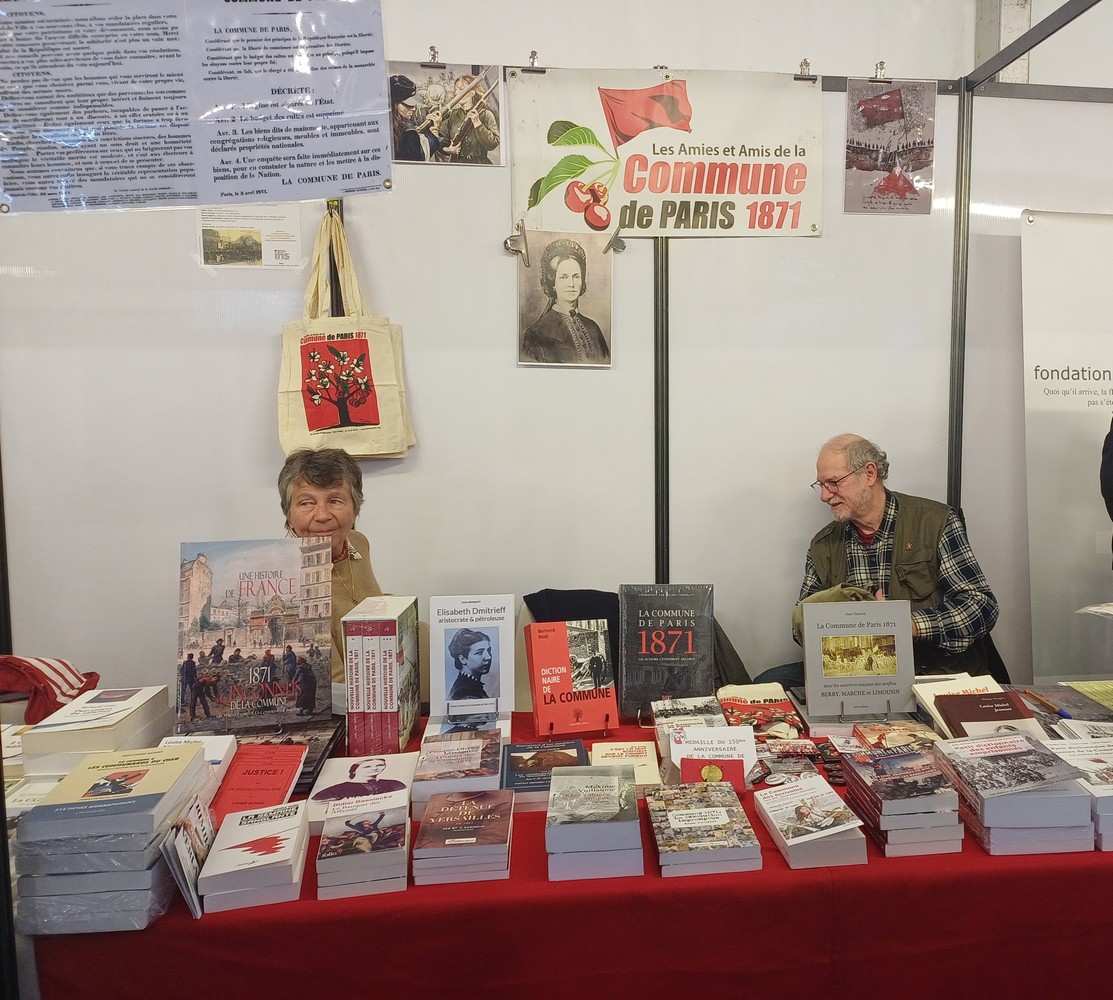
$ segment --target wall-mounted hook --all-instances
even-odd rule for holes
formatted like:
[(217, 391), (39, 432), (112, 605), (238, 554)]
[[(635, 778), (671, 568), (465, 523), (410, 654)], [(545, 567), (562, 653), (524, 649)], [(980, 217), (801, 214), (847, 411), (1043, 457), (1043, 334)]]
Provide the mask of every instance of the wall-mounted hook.
[(515, 224), (516, 234), (505, 238), (503, 245), (505, 250), (510, 253), (521, 254), (524, 260), (524, 266), (528, 268), (532, 265), (529, 257), (527, 231), (521, 219)]
[(429, 45), (429, 61), (420, 63), (421, 68), (438, 69), (442, 69), (446, 68), (445, 64), (439, 60), (439, 51), (436, 45)]
[(811, 64), (809, 59), (805, 58), (800, 61), (798, 73), (794, 75), (794, 79), (798, 81), (805, 81), (809, 82), (817, 80), (817, 76), (811, 73)]

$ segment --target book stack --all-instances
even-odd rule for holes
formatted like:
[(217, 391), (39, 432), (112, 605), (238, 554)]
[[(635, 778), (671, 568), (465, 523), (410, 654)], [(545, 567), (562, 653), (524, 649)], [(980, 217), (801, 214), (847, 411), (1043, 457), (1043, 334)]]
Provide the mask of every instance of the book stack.
[(416, 885), (499, 880), (509, 878), (511, 836), (513, 827), (514, 791), (496, 789), (487, 791), (437, 793), (430, 798), (413, 844), (413, 876)]
[(939, 678), (919, 677), (912, 686), (912, 692), (920, 713), (929, 719), (935, 731), (944, 736), (949, 735), (948, 728), (935, 703), (936, 696), (947, 694), (982, 694), (991, 692), (998, 693), (1004, 690), (998, 682), (988, 675), (980, 675), (976, 677), (964, 672)]
[(12, 856), (18, 875), (17, 930), (31, 934), (140, 929), (164, 911), (174, 892), (174, 883), (158, 849), (165, 832), (205, 780), (207, 768), (199, 745), (98, 753), (88, 755), (19, 819)]
[(634, 769), (630, 766), (593, 767), (579, 766), (560, 769), (552, 775), (545, 827), (545, 844), (548, 857), (548, 876), (550, 881), (644, 875), (644, 865)]
[(917, 746), (907, 745), (843, 753), (846, 798), (886, 857), (957, 853), (962, 851), (963, 830), (958, 811), (958, 796), (951, 782), (939, 769), (932, 752)]
[[(752, 784), (764, 780), (768, 786), (793, 780), (796, 776), (804, 774), (820, 774), (819, 766), (824, 760), (818, 744), (811, 739), (803, 738), (791, 740), (769, 740), (757, 747), (757, 762), (751, 776)], [(845, 737), (833, 737), (831, 739), (845, 739)]]
[(997, 855), (1080, 852), (1095, 848), (1090, 794), (1075, 780), (1082, 772), (1027, 734), (1006, 734), (939, 741), (933, 751), (940, 769), (951, 779), (960, 796), (960, 816), (970, 832), (989, 854)]
[(378, 803), (392, 807), (397, 804), (393, 798), (388, 801), (387, 796), (400, 797), (408, 812), (418, 752), (387, 754), (365, 757), (351, 757), (333, 758), (326, 762), (309, 796), (309, 827), (311, 836), (322, 835), (328, 805), (335, 801), (357, 799), (373, 806)]
[(214, 824), (219, 828), (227, 814), (282, 804), (288, 801), (302, 768), (307, 748), (302, 745), (244, 745), (237, 749), (226, 773), (211, 802)]
[(754, 802), (760, 818), (770, 833), (790, 868), (797, 869), (862, 864), (867, 863), (866, 840), (861, 830), (862, 822), (844, 803), (827, 781), (817, 774), (802, 774), (796, 780), (754, 792)]
[(24, 777), (22, 754), (22, 734), (32, 727), (19, 723), (2, 723), (0, 727), (0, 749), (2, 749), (2, 766), (5, 779)]
[(199, 796), (194, 796), (161, 843), (161, 853), (194, 918), (199, 920), (203, 911), (198, 885), (201, 869), (214, 842), (216, 833), (209, 810)]
[(728, 723), (718, 701), (714, 695), (696, 697), (670, 698), (652, 701), (650, 705), (651, 718), (656, 732), (658, 748), (663, 764), (667, 764), (670, 760), (671, 730), (677, 726), (693, 726), (726, 727)]
[(305, 800), (257, 810), (247, 810), (228, 814), (221, 825), (200, 872), (197, 885), (206, 914), (254, 906), (297, 900), (300, 894), (309, 838), (307, 806)]
[(159, 746), (169, 746), (185, 744), (199, 744), (209, 767), (209, 773), (200, 795), (202, 802), (208, 806), (225, 778), (237, 749), (237, 738), (230, 734), (168, 736), (160, 741)]
[(5, 810), (10, 832), (14, 829), (19, 817), (41, 802), (42, 798), (60, 782), (61, 776), (47, 776), (19, 778), (9, 778), (5, 776), (4, 786), (5, 790)]
[(1057, 734), (1063, 739), (1068, 741), (1113, 738), (1113, 723), (1064, 718), (1060, 717), (1057, 725)]
[(633, 766), (638, 798), (644, 798), (645, 787), (660, 782), (660, 768), (656, 746), (653, 741), (594, 741), (589, 753), (590, 764), (594, 766), (607, 766), (626, 765)]
[(942, 737), (931, 726), (917, 720), (909, 719), (898, 721), (881, 721), (856, 723), (852, 730), (853, 738), (868, 749), (876, 749), (896, 747), (914, 747), (922, 749), (930, 749), (932, 745)]
[(396, 791), (378, 795), (329, 801), (325, 809), (322, 834), (316, 861), (318, 899), (333, 899), (400, 891), (407, 889), (408, 858), (410, 842), (409, 804), (408, 791)]
[(581, 739), (511, 744), (503, 745), (501, 787), (515, 792), (514, 807), (516, 811), (541, 811), (547, 808), (551, 776), (554, 769), (571, 766), (583, 766), (588, 764), (588, 754)]
[(378, 596), (365, 599), (342, 619), (345, 637), (345, 678), (347, 698), (347, 733), (349, 752), (358, 755), (400, 752), (408, 742), (420, 709), (417, 599), (413, 597)]
[(432, 796), (439, 793), (496, 790), (500, 787), (502, 734), (496, 729), (473, 732), (427, 734), (422, 743), (415, 769), (411, 794), (411, 805), (414, 818), (421, 819), (427, 804)]
[(22, 733), (22, 768), (26, 775), (65, 775), (90, 752), (124, 750), (154, 746), (174, 728), (174, 712), (169, 706), (167, 689), (164, 685), (138, 688), (90, 690), (64, 705), (50, 716)]
[(938, 694), (935, 699), (935, 706), (946, 727), (946, 735), (953, 738), (1015, 732), (1026, 732), (1039, 740), (1045, 737), (1045, 731), (1017, 691), (993, 691), (976, 694)]
[(700, 782), (668, 786), (652, 786), (645, 793), (663, 877), (669, 877), (760, 870), (762, 866), (760, 845), (733, 787), (729, 784)]
[[(1078, 781), (1090, 796), (1091, 816), (1095, 831), (1095, 845), (1098, 851), (1113, 851), (1113, 736), (1108, 737), (1071, 739), (1051, 741), (1047, 744), (1048, 748), (1064, 760), (1080, 769), (1082, 776)], [(1097, 723), (1082, 725), (1103, 725)]]
[(238, 745), (303, 745), (307, 747), (307, 753), (293, 791), (294, 796), (308, 794), (316, 782), (324, 764), (345, 741), (346, 731), (346, 718), (342, 715), (333, 715), (327, 718), (315, 718), (283, 723), (277, 727), (265, 727), (236, 730)]

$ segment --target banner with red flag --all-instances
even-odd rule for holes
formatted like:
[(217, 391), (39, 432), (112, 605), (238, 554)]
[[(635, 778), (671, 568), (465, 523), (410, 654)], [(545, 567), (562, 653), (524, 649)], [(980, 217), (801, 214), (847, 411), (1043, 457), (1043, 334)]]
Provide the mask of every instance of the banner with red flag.
[(623, 237), (819, 236), (822, 231), (822, 95), (818, 80), (798, 80), (787, 74), (662, 70), (548, 70), (542, 74), (509, 68), (506, 77), (511, 133), (513, 219), (526, 230), (579, 236), (620, 231)]

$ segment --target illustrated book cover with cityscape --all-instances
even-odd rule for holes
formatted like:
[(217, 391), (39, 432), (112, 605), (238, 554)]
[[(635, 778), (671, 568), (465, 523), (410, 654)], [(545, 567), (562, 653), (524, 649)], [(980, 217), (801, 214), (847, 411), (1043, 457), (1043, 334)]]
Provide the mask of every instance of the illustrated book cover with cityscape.
[(182, 543), (180, 556), (178, 638), (176, 676), (177, 730), (184, 733), (200, 730), (230, 732), (263, 726), (278, 727), (289, 722), (331, 718), (331, 545), (327, 537)]

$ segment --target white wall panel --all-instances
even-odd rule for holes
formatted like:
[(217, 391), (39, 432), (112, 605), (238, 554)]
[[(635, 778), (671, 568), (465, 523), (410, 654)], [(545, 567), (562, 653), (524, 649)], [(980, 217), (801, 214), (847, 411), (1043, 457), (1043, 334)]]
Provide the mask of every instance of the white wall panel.
[[(196, 213), (188, 209), (0, 218), (0, 425), (16, 650), (68, 658), (118, 684), (165, 678), (174, 631), (178, 545), (182, 539), (265, 536), (282, 529), (273, 481), (281, 462), (274, 403), (280, 325), (299, 313), (305, 272), (202, 269), (195, 258)], [(369, 503), (361, 519), (381, 582), (396, 593), (523, 592), (542, 586), (613, 586), (653, 575), (652, 250), (634, 239), (615, 263), (614, 366), (610, 372), (519, 370), (514, 363), (517, 262), (500, 247), (509, 230), (509, 173), (400, 165), (395, 192), (346, 201), (350, 237), (371, 302), (405, 327), (408, 382), (420, 445), (404, 460), (364, 463)], [(710, 579), (744, 656), (756, 667), (791, 653), (784, 635), (806, 541), (824, 514), (807, 490), (815, 449), (826, 435), (848, 428), (876, 435), (894, 457), (894, 486), (939, 496), (945, 491), (945, 423), (951, 216), (942, 200), (930, 219), (848, 219), (839, 214), (841, 101), (827, 94), (827, 231), (822, 239), (672, 244), (674, 578)], [(556, 12), (517, 0), (384, 0), (387, 53), (392, 59), (422, 59), (434, 43), (445, 60), (522, 65), (536, 48), (542, 63), (565, 66), (648, 66), (793, 72), (805, 56), (819, 74), (867, 75), (881, 58), (895, 76), (953, 79), (972, 64), (972, 0), (823, 0), (786, 4), (709, 0), (684, 7), (655, 0), (634, 6), (570, 0)], [(307, 202), (301, 220), (307, 252), (323, 206)], [(954, 128), (943, 101), (936, 134), (944, 152)], [(946, 190), (954, 156), (941, 151), (936, 177)], [(866, 356), (885, 384), (862, 374)], [(916, 388), (890, 378), (904, 367)]]

